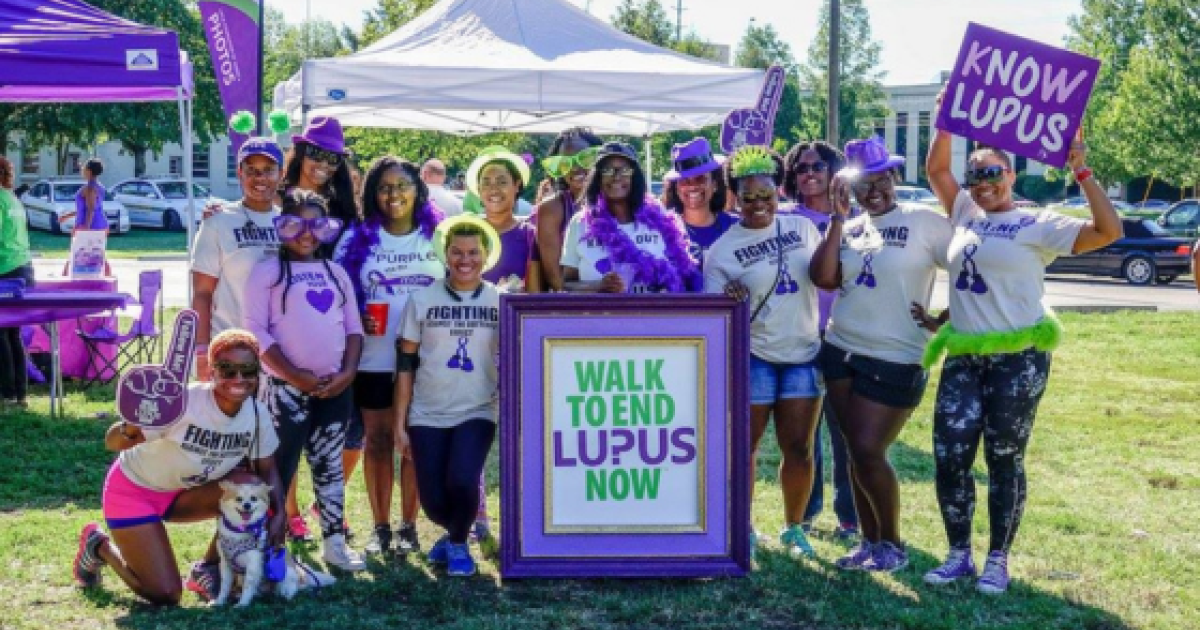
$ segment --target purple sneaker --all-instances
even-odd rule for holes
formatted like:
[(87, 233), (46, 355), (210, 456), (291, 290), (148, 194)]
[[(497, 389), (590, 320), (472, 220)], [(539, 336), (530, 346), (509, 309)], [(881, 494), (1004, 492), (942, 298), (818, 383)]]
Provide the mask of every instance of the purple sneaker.
[(875, 545), (871, 557), (863, 563), (862, 568), (868, 571), (893, 573), (904, 568), (908, 565), (908, 557), (905, 550), (887, 541), (883, 541)]
[(976, 585), (976, 590), (981, 593), (996, 595), (1006, 593), (1010, 580), (1007, 567), (1008, 558), (1006, 553), (1002, 551), (994, 551), (989, 554), (981, 577)]
[(863, 539), (845, 555), (835, 561), (835, 565), (840, 569), (847, 570), (864, 570), (864, 564), (868, 562), (872, 557), (874, 547), (870, 541)]
[(951, 549), (945, 562), (939, 567), (928, 572), (924, 576), (924, 580), (927, 584), (936, 585), (943, 585), (955, 582), (960, 579), (974, 578), (976, 574), (976, 569), (973, 563), (969, 549)]

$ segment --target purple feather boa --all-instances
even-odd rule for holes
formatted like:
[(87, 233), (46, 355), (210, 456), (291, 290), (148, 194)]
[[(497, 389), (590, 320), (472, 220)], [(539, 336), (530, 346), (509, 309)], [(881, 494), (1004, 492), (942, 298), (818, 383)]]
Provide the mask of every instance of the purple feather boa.
[[(342, 252), (341, 258), (337, 260), (345, 268), (353, 286), (360, 310), (365, 308), (366, 292), (361, 279), (362, 268), (370, 254), (380, 243), (379, 233), (382, 228), (383, 216), (374, 215), (354, 224), (351, 235), (346, 248)], [(436, 227), (446, 216), (432, 201), (427, 201), (425, 205), (415, 211), (414, 224), (425, 239), (432, 239)]]
[(675, 293), (701, 290), (702, 278), (697, 263), (690, 255), (686, 233), (674, 214), (668, 214), (653, 197), (647, 195), (634, 213), (634, 221), (662, 235), (665, 246), (665, 259), (656, 257), (638, 248), (631, 238), (620, 230), (620, 226), (609, 210), (606, 197), (601, 193), (595, 208), (589, 210), (582, 219), (585, 228), (584, 238), (597, 240), (608, 253), (613, 265), (631, 263), (638, 267), (633, 281), (647, 284), (653, 290)]

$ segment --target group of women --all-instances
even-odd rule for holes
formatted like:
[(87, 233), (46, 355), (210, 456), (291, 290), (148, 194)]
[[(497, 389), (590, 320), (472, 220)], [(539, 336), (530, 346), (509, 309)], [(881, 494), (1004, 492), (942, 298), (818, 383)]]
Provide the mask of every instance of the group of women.
[[(484, 150), (466, 171), (466, 183), (484, 211), (444, 219), (413, 164), (397, 157), (378, 158), (367, 173), (359, 198), (347, 202), (346, 153), (336, 120), (318, 117), (295, 141), (287, 162), (269, 139), (251, 139), (238, 154), (244, 200), (203, 223), (193, 264), (203, 383), (192, 385), (185, 420), (163, 432), (115, 422), (105, 444), (121, 453), (105, 484), (104, 512), (111, 535), (93, 523), (83, 530), (74, 569), (77, 582), (91, 586), (108, 565), (138, 593), (153, 601), (178, 602), (180, 582), (163, 522), (215, 517), (218, 482), (248, 454), (273, 491), (269, 539), (280, 545), (286, 536), (285, 490), (291, 485), (302, 453), (312, 471), (326, 562), (346, 570), (363, 569), (363, 559), (346, 544), (343, 484), (353, 461), (355, 416), (361, 417), (367, 494), (374, 523), (368, 553), (419, 549), (414, 526), (419, 507), (446, 533), (427, 552), (452, 575), (470, 575), (477, 569), (467, 542), (473, 531), (487, 535), (482, 472), (496, 433), (499, 296), (502, 291), (632, 293), (710, 292), (746, 301), (751, 320), (749, 392), (754, 451), (772, 421), (783, 457), (779, 472), (785, 518), (780, 543), (794, 556), (813, 555), (804, 524), (814, 482), (813, 445), (824, 398), (830, 431), (848, 447), (848, 484), (862, 538), (836, 565), (846, 570), (897, 571), (909, 563), (899, 525), (899, 488), (886, 452), (925, 393), (929, 365), (947, 353), (936, 404), (934, 439), (938, 499), (950, 544), (946, 562), (924, 576), (934, 585), (977, 576), (969, 538), (975, 498), (971, 467), (981, 440), (989, 468), (991, 539), (978, 590), (1003, 593), (1008, 583), (1007, 558), (1025, 503), (1024, 451), (1061, 327), (1041, 302), (1043, 268), (1054, 257), (1100, 247), (1121, 235), (1116, 213), (1084, 164), (1083, 144), (1074, 145), (1070, 162), (1093, 210), (1091, 221), (1013, 207), (1013, 170), (1006, 154), (985, 147), (971, 154), (963, 187), (950, 172), (950, 137), (939, 131), (930, 149), (926, 172), (944, 210), (897, 204), (895, 186), (903, 159), (889, 154), (879, 137), (850, 142), (843, 153), (822, 142), (805, 143), (783, 158), (765, 147), (745, 146), (727, 158), (716, 155), (702, 137), (675, 147), (662, 203), (648, 194), (648, 179), (632, 148), (577, 128), (560, 134), (543, 164), (550, 178), (529, 221), (514, 216), (515, 204), (532, 177), (526, 160), (498, 146)], [(215, 591), (214, 547), (193, 567), (186, 584), (203, 595)], [(937, 269), (951, 272), (950, 308), (935, 318), (927, 311)], [(401, 525), (394, 533), (390, 521), (395, 456), (400, 454)], [(222, 440), (213, 435), (240, 431), (254, 439)]]

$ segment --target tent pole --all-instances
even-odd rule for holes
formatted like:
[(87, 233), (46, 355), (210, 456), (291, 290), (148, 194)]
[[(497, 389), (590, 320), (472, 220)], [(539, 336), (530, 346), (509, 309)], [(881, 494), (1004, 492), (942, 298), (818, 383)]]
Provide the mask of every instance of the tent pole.
[[(186, 182), (186, 189), (188, 213), (184, 219), (186, 223), (188, 266), (190, 272), (196, 212), (193, 188), (192, 156), (193, 154), (192, 139), (191, 108), (192, 102), (190, 98), (185, 98), (183, 89), (181, 86), (178, 99), (181, 131), (181, 143), (183, 150), (184, 178)], [(185, 281), (187, 288), (188, 307), (191, 308), (192, 298), (192, 286), (189, 273)]]
[(653, 177), (652, 138), (648, 133), (644, 138), (645, 164), (645, 170), (647, 182), (648, 184), (653, 181)]

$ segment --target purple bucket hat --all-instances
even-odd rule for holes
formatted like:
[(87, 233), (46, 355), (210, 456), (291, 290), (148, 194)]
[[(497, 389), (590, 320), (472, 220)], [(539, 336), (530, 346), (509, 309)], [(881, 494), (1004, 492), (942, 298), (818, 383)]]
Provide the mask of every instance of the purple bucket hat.
[(292, 144), (308, 143), (324, 150), (343, 155), (347, 153), (345, 146), (342, 128), (338, 120), (332, 117), (319, 116), (312, 119), (301, 134), (292, 136)]
[(906, 160), (903, 156), (890, 155), (884, 141), (879, 135), (863, 140), (852, 140), (845, 145), (845, 153), (848, 167), (855, 169), (862, 173), (875, 173), (891, 169), (904, 164)]
[(709, 142), (706, 138), (700, 137), (685, 143), (675, 144), (672, 149), (672, 170), (668, 171), (664, 176), (667, 181), (673, 181), (697, 176), (720, 169), (724, 161), (723, 156), (714, 156)]

